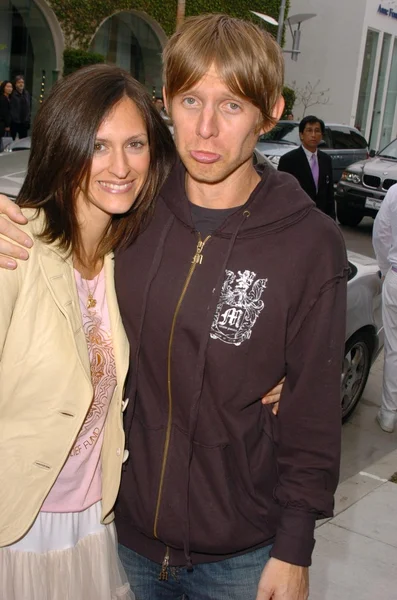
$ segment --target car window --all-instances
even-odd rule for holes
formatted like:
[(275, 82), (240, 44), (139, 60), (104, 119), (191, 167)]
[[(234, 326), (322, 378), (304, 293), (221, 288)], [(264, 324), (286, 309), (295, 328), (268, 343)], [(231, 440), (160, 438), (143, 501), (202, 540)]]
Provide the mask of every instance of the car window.
[(382, 150), (379, 153), (380, 156), (385, 157), (396, 159), (397, 159), (397, 140), (395, 140), (392, 142)]
[(347, 127), (335, 126), (330, 127), (333, 144), (333, 148), (338, 149), (344, 150), (362, 148), (366, 148), (367, 144), (364, 138), (354, 131)]
[(353, 130), (350, 130), (350, 134), (355, 144), (355, 147), (361, 149), (368, 149), (368, 143), (366, 139), (361, 135), (357, 132)]
[(270, 131), (265, 134), (261, 135), (257, 141), (261, 142), (292, 143), (300, 146), (299, 127), (297, 123), (293, 123), (286, 121), (288, 122), (280, 122)]
[(319, 147), (320, 149), (327, 148), (332, 148), (332, 140), (331, 133), (329, 127), (325, 127), (325, 132), (323, 136), (323, 139)]

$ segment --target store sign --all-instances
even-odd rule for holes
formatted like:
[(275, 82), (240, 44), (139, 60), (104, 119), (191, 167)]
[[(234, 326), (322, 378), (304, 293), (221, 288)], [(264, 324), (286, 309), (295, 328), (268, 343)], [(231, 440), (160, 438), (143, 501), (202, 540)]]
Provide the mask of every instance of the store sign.
[(391, 8), (386, 8), (379, 4), (378, 11), (377, 10), (378, 13), (392, 18), (397, 19), (397, 12), (396, 12)]

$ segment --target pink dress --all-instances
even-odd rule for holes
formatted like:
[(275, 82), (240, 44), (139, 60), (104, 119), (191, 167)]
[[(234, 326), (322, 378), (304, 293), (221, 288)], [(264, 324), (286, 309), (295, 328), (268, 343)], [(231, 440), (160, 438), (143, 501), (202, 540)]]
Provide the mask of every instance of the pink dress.
[[(106, 416), (116, 383), (116, 372), (105, 286), (104, 269), (93, 281), (85, 281), (76, 270), (75, 275), (83, 324), (89, 353), (94, 394), (92, 403), (80, 432), (72, 447), (68, 458), (43, 504), (40, 512), (31, 528), (24, 537), (13, 545), (0, 549), (0, 600), (130, 600), (134, 598), (117, 555), (117, 543), (114, 524), (104, 525), (100, 523), (102, 490), (101, 479), (101, 454)], [(94, 292), (96, 303), (94, 308), (87, 309), (88, 292)]]

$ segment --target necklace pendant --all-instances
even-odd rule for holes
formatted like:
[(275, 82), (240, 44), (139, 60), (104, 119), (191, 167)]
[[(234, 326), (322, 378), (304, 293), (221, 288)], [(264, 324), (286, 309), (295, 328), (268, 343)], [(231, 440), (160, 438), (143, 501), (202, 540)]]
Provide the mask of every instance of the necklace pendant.
[(87, 305), (87, 309), (95, 308), (97, 302), (93, 296), (91, 295), (88, 296), (86, 307)]

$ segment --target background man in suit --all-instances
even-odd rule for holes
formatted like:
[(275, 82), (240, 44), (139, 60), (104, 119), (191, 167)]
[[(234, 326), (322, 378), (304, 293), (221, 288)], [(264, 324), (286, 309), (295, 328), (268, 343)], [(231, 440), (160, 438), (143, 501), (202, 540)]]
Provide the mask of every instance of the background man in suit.
[(319, 209), (335, 220), (335, 211), (333, 181), (332, 162), (330, 157), (325, 153), (318, 150), (318, 146), (322, 140), (325, 132), (325, 126), (322, 120), (314, 116), (307, 116), (300, 122), (299, 127), (300, 138), (302, 143), (301, 147), (282, 156), (280, 160), (278, 169), (291, 174), (297, 179), (303, 189), (312, 199), (316, 204)]

